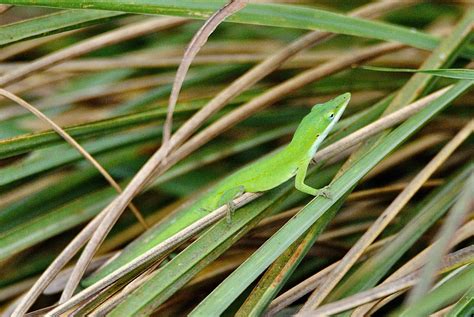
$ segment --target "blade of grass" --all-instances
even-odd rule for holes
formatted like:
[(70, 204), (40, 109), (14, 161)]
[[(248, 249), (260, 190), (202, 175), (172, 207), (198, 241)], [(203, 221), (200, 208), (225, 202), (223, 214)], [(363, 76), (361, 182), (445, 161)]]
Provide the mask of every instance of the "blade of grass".
[[(352, 296), (348, 298), (321, 307), (313, 313), (302, 313), (301, 316), (328, 315), (333, 315), (366, 303), (386, 296), (413, 286), (420, 281), (420, 272), (416, 271), (399, 279)], [(436, 299), (426, 298), (416, 309), (409, 312), (402, 312), (399, 316), (424, 316), (429, 315), (427, 307), (434, 302), (438, 305), (442, 305), (443, 301), (449, 300), (449, 296), (456, 296), (470, 287), (470, 279), (474, 278), (474, 265), (467, 265), (465, 269), (440, 287), (430, 295)], [(438, 274), (443, 272), (450, 271), (459, 267), (473, 262), (474, 258), (473, 248), (467, 247), (451, 254), (444, 258), (445, 262), (441, 271), (437, 272)], [(454, 286), (454, 282), (461, 282), (458, 288)]]
[(473, 314), (474, 312), (474, 287), (471, 287), (466, 293), (451, 309), (447, 314), (446, 316), (448, 317), (463, 316), (468, 316)]
[[(445, 222), (436, 236), (437, 243), (435, 247), (433, 247), (429, 255), (430, 260), (425, 267), (421, 275), (421, 281), (411, 291), (406, 302), (407, 310), (412, 309), (414, 304), (416, 304), (429, 290), (433, 281), (435, 272), (437, 271), (444, 253), (449, 249), (450, 241), (455, 230), (461, 225), (464, 218), (474, 207), (474, 172), (472, 172), (469, 178), (466, 182), (464, 189), (454, 206), (446, 218)], [(474, 130), (474, 120), (470, 122), (471, 134)]]
[[(289, 305), (293, 303), (313, 290), (321, 283), (322, 278), (326, 275), (337, 265), (338, 261), (337, 261), (314, 274), (310, 277), (305, 280), (279, 296), (274, 300), (272, 301), (264, 315), (266, 317), (273, 316), (283, 309)], [(384, 245), (390, 238), (376, 242), (378, 243), (371, 244), (371, 248), (366, 250), (367, 254), (378, 248)]]
[[(406, 275), (414, 271), (419, 269), (429, 260), (426, 256), (432, 247), (432, 244), (424, 249), (415, 256), (405, 263), (393, 273), (388, 277), (384, 280), (382, 284), (390, 282)], [(452, 242), (452, 246), (454, 247), (468, 240), (473, 236), (474, 220), (467, 223), (457, 231)], [(370, 306), (369, 310), (374, 312), (393, 300), (402, 293), (397, 293), (387, 297), (376, 302), (365, 305), (365, 307)], [(364, 306), (362, 306), (357, 309), (359, 311), (363, 310)], [(354, 316), (361, 316), (361, 315), (354, 312)]]
[(49, 54), (11, 72), (0, 76), (0, 88), (18, 81), (34, 73), (45, 69), (69, 59), (80, 56), (95, 50), (118, 43), (153, 32), (170, 28), (183, 24), (187, 20), (180, 18), (154, 18), (127, 25), (93, 37), (53, 53)]
[(374, 286), (397, 262), (403, 255), (437, 220), (441, 218), (448, 209), (455, 201), (464, 184), (466, 179), (473, 170), (474, 166), (471, 162), (439, 188), (429, 195), (418, 204), (418, 215), (404, 227), (397, 235), (392, 242), (388, 243), (382, 250), (370, 258), (345, 280), (341, 284), (328, 299), (330, 301), (346, 297), (360, 291)]
[(271, 301), (281, 289), (308, 252), (327, 225), (334, 217), (344, 201), (346, 197), (343, 197), (313, 224), (305, 234), (301, 238), (297, 240), (272, 264), (244, 302), (235, 315), (236, 317), (251, 316), (261, 316)]
[(384, 72), (394, 72), (417, 73), (421, 73), (448, 78), (459, 79), (474, 80), (474, 70), (468, 69), (459, 68), (455, 69), (454, 68), (450, 69), (416, 69), (394, 68), (378, 67), (368, 66), (364, 66), (363, 69)]
[[(47, 124), (68, 143), (74, 148), (88, 161), (93, 165), (106, 180), (118, 193), (122, 193), (122, 189), (115, 180), (101, 164), (88, 152), (72, 137), (57, 124), (33, 106), (15, 95), (3, 89), (0, 89), (0, 94), (10, 99), (34, 114), (34, 115)], [(132, 202), (128, 206), (132, 212), (145, 229), (147, 229), (148, 225), (137, 207)]]
[(474, 279), (474, 260), (471, 258), (470, 264), (465, 267), (461, 272), (450, 278), (438, 287), (433, 290), (424, 297), (419, 300), (416, 305), (412, 305), (400, 312), (400, 316), (424, 316), (429, 315), (461, 295), (472, 286), (472, 282)]
[(14, 23), (0, 26), (0, 47), (29, 39), (50, 35), (70, 30), (82, 28), (91, 25), (108, 21), (116, 17), (122, 16), (125, 14), (118, 12), (111, 12), (95, 10), (64, 10), (35, 18)]
[(199, 30), (195, 33), (185, 52), (177, 70), (169, 99), (167, 114), (163, 130), (163, 136), (162, 147), (167, 147), (171, 135), (173, 116), (174, 111), (182, 85), (185, 79), (188, 70), (193, 60), (200, 50), (205, 44), (210, 36), (224, 19), (229, 16), (245, 7), (247, 4), (248, 0), (230, 0), (229, 2), (210, 16)]

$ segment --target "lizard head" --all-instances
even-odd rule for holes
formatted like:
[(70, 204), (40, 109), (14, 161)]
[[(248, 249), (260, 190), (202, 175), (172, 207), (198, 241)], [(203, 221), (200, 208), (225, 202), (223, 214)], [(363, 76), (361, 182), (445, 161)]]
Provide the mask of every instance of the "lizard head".
[(351, 93), (345, 93), (323, 104), (317, 104), (312, 107), (311, 113), (311, 117), (317, 118), (321, 118), (329, 124), (332, 122), (337, 122), (342, 115), (351, 97)]
[(350, 93), (345, 93), (325, 103), (313, 106), (311, 111), (301, 122), (296, 131), (292, 141), (293, 145), (300, 147), (309, 155), (314, 155), (319, 146), (329, 133), (342, 115), (351, 97)]

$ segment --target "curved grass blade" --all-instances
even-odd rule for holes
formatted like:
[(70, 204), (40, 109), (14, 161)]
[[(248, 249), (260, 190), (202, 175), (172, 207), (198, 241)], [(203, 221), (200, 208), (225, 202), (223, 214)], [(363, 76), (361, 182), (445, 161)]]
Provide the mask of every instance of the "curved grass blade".
[(209, 18), (195, 34), (189, 44), (178, 67), (172, 87), (169, 99), (167, 115), (163, 129), (163, 137), (162, 146), (166, 147), (171, 135), (174, 109), (178, 100), (179, 94), (186, 77), (189, 67), (201, 48), (205, 45), (209, 37), (226, 17), (232, 14), (246, 6), (247, 2), (246, 0), (230, 0), (228, 3), (213, 14)]
[(241, 293), (252, 282), (281, 254), (297, 239), (318, 219), (326, 212), (369, 171), (379, 162), (402, 143), (459, 95), (468, 89), (474, 82), (470, 81), (461, 81), (446, 93), (424, 109), (406, 121), (388, 135), (360, 160), (355, 163), (331, 185), (333, 199), (329, 200), (322, 197), (316, 198), (288, 222), (236, 270), (193, 310), (190, 316), (207, 316), (222, 313)]

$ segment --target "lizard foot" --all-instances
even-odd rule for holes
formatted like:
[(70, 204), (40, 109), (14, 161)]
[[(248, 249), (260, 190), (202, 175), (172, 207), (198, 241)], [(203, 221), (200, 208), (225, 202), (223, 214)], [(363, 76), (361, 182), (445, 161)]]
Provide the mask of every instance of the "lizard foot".
[(330, 188), (330, 185), (328, 185), (318, 190), (315, 196), (317, 197), (320, 196), (324, 197), (331, 200), (332, 196)]
[(232, 222), (232, 217), (234, 213), (235, 209), (236, 211), (236, 206), (233, 201), (231, 201), (226, 204), (228, 208), (226, 215), (226, 221), (229, 226)]

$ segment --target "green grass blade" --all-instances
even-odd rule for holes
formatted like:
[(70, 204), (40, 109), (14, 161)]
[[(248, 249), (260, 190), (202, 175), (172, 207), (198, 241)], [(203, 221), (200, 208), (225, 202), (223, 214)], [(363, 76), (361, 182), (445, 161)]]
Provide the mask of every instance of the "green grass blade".
[[(15, 182), (64, 165), (74, 163), (84, 158), (76, 149), (72, 148), (68, 145), (60, 145), (56, 146), (36, 152), (31, 156), (17, 163), (6, 166), (0, 170), (0, 188), (8, 186)], [(109, 136), (96, 141), (85, 142), (83, 145), (86, 150), (93, 155), (107, 152), (133, 144), (137, 144), (154, 139), (160, 135), (160, 132), (155, 129), (142, 131), (138, 131), (131, 133)]]
[(116, 12), (111, 12), (95, 10), (65, 10), (43, 16), (6, 25), (0, 26), (0, 47), (17, 42), (58, 33), (70, 30), (78, 29), (87, 26), (104, 22), (114, 17), (122, 15), (124, 13)]
[(383, 72), (394, 72), (417, 73), (421, 73), (428, 74), (441, 77), (456, 79), (474, 80), (474, 70), (468, 69), (461, 69), (463, 68), (455, 69), (413, 69), (397, 68), (375, 67), (367, 66), (362, 68), (364, 69)]
[(442, 186), (429, 195), (419, 203), (417, 215), (414, 219), (404, 226), (394, 239), (387, 244), (384, 248), (365, 262), (338, 287), (327, 299), (331, 301), (345, 297), (367, 289), (376, 285), (398, 261), (418, 240), (435, 222), (441, 218), (456, 200), (464, 185), (467, 178), (474, 168), (474, 162), (464, 167)]
[(452, 300), (457, 298), (465, 292), (471, 287), (474, 280), (474, 264), (472, 264), (473, 259), (471, 259), (471, 264), (467, 265), (461, 272), (459, 272), (412, 305), (398, 314), (398, 316), (408, 317), (409, 316), (427, 316), (435, 312), (439, 309), (449, 304)]
[(466, 293), (454, 306), (448, 313), (445, 317), (451, 317), (470, 316), (474, 315), (474, 287), (471, 287)]
[(76, 226), (90, 219), (97, 214), (113, 199), (116, 194), (115, 188), (107, 188), (88, 195), (84, 196), (76, 200), (42, 216), (36, 218), (0, 235), (0, 261), (4, 260), (38, 243)]
[[(438, 45), (439, 39), (416, 30), (393, 25), (386, 23), (355, 18), (327, 11), (298, 6), (275, 4), (260, 4), (250, 3), (242, 10), (231, 16), (226, 20), (232, 22), (312, 30), (322, 30), (337, 33), (382, 40), (399, 42), (422, 49), (432, 50)], [(6, 4), (41, 6), (61, 8), (79, 9), (83, 8), (116, 11), (144, 14), (170, 15), (201, 19), (206, 19), (214, 12), (224, 5), (227, 1), (211, 1), (207, 0), (170, 2), (166, 0), (142, 0), (131, 2), (126, 0), (106, 1), (102, 0), (64, 1), (34, 0), (10, 0), (2, 2)], [(466, 53), (468, 57), (474, 57), (474, 51), (470, 48)]]
[(207, 316), (222, 313), (239, 295), (251, 283), (281, 254), (297, 239), (339, 199), (348, 191), (368, 172), (379, 162), (420, 128), (458, 96), (472, 86), (473, 81), (461, 81), (450, 90), (427, 107), (406, 121), (387, 136), (368, 153), (352, 166), (331, 185), (333, 199), (329, 200), (322, 197), (317, 197), (279, 230), (273, 237), (266, 242), (245, 262), (236, 270), (193, 310), (191, 316)]
[(261, 316), (270, 303), (282, 288), (291, 276), (312, 246), (316, 240), (336, 214), (339, 209), (344, 202), (346, 197), (343, 197), (317, 220), (303, 236), (292, 244), (270, 267), (252, 291), (238, 311), (236, 317), (253, 316)]

